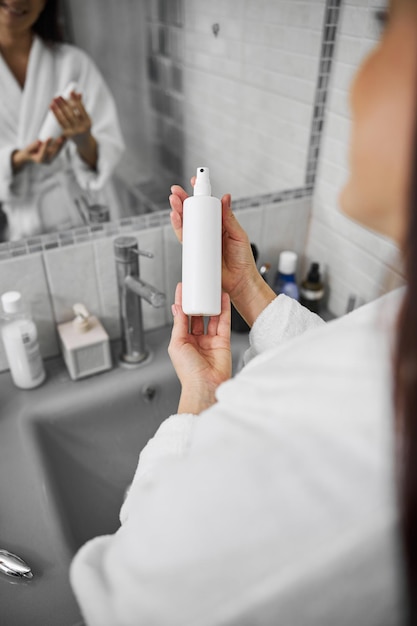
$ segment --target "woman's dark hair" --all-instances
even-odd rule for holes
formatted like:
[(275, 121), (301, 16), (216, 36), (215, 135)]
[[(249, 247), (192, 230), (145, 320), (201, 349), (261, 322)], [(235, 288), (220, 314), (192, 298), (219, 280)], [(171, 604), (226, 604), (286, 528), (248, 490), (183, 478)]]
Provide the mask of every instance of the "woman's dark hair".
[(35, 33), (44, 40), (45, 43), (52, 44), (64, 41), (63, 33), (60, 21), (60, 17), (59, 0), (46, 0), (45, 6), (32, 28)]
[(412, 164), (409, 199), (409, 215), (407, 237), (405, 244), (405, 272), (408, 286), (407, 291), (398, 320), (396, 353), (395, 358), (395, 403), (397, 419), (397, 430), (399, 434), (399, 464), (403, 546), (409, 610), (409, 626), (417, 626), (417, 123), (414, 133), (414, 151)]

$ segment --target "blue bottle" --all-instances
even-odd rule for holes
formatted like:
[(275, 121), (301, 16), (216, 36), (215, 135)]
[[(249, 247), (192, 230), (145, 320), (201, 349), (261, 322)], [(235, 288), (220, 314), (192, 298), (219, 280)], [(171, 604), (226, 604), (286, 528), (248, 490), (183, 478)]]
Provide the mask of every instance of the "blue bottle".
[(276, 294), (284, 294), (298, 301), (299, 299), (299, 290), (296, 281), (295, 273), (297, 261), (297, 254), (292, 251), (284, 251), (280, 253), (278, 267), (273, 288)]

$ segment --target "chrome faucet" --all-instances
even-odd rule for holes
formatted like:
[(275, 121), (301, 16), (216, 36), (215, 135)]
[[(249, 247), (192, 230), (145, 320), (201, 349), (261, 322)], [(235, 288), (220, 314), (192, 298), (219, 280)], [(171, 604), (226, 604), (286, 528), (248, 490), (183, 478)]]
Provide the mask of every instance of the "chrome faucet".
[(126, 364), (135, 365), (144, 361), (149, 356), (145, 346), (141, 298), (143, 298), (155, 308), (159, 308), (165, 304), (165, 295), (152, 286), (140, 279), (139, 274), (139, 254), (153, 259), (153, 254), (139, 250), (138, 243), (134, 236), (119, 236), (114, 241), (114, 247), (118, 288), (122, 346), (121, 362)]

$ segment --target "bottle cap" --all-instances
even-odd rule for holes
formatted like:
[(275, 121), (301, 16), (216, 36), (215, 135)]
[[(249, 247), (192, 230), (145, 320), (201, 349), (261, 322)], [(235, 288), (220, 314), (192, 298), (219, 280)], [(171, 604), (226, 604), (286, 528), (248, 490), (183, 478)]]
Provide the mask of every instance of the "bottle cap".
[(3, 294), (1, 297), (2, 306), (5, 313), (19, 313), (22, 309), (22, 297), (20, 293), (16, 291), (11, 291)]
[(294, 274), (296, 269), (297, 259), (298, 258), (296, 253), (292, 251), (284, 251), (280, 253), (279, 260), (278, 269), (280, 273), (287, 275)]
[(209, 171), (209, 167), (198, 167), (196, 174), (196, 179), (194, 187), (194, 196), (211, 196), (211, 187)]
[(315, 262), (313, 262), (310, 267), (310, 269), (307, 277), (307, 281), (313, 283), (318, 283), (320, 282), (320, 278), (319, 263)]

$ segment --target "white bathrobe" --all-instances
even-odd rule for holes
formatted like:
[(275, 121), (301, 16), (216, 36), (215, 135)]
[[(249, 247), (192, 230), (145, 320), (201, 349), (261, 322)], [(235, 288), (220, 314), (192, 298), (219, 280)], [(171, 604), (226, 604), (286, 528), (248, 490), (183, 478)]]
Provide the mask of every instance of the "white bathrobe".
[(134, 481), (121, 512), (121, 527), (115, 535), (95, 538), (78, 551), (71, 568), (71, 582), (88, 626), (384, 626), (401, 624), (403, 610), (395, 486), (393, 416), (391, 394), (391, 367), (393, 328), (403, 291), (398, 291), (327, 325), (286, 296), (279, 296), (259, 317), (251, 332), (250, 361), (237, 376), (217, 389), (217, 403), (199, 416), (179, 415), (168, 418), (142, 452)]
[[(82, 224), (82, 220), (74, 200), (78, 202), (83, 190), (103, 190), (122, 154), (124, 146), (113, 98), (100, 73), (89, 57), (81, 50), (70, 45), (62, 44), (50, 49), (39, 37), (35, 37), (31, 48), (24, 90), (20, 86), (0, 54), (0, 202), (8, 217), (10, 238), (14, 239)], [(37, 138), (53, 97), (62, 92), (71, 81), (75, 81), (83, 97), (84, 105), (92, 120), (92, 132), (98, 143), (98, 170), (92, 170), (79, 158), (74, 142), (68, 141), (57, 158), (49, 165), (29, 164), (14, 176), (11, 165), (11, 154), (15, 149), (24, 148)], [(99, 200), (108, 201), (105, 190)], [(116, 207), (111, 206), (111, 215), (113, 218)]]

